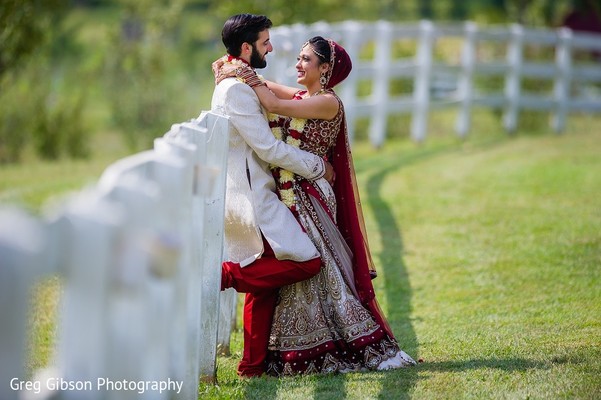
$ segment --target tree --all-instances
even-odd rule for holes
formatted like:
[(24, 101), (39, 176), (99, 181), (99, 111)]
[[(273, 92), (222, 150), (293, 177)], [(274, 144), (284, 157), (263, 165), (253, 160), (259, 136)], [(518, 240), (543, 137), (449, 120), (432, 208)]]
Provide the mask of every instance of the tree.
[(9, 71), (15, 68), (35, 50), (46, 41), (48, 29), (54, 19), (66, 10), (67, 0), (3, 0), (0, 9), (0, 78)]
[(467, 18), (468, 16), (468, 5), (466, 1), (464, 0), (453, 0), (450, 12), (451, 19), (456, 20), (463, 20)]
[(422, 0), (418, 2), (419, 17), (422, 19), (433, 19), (434, 14), (431, 0)]
[(25, 148), (31, 145), (40, 157), (52, 159), (57, 158), (64, 152), (73, 157), (85, 157), (88, 153), (83, 117), (85, 99), (82, 93), (67, 93), (60, 84), (55, 83), (61, 80), (55, 78), (60, 75), (57, 65), (63, 53), (65, 43), (69, 42), (69, 32), (63, 30), (61, 22), (69, 4), (69, 0), (3, 0), (0, 9), (0, 163), (17, 162)]

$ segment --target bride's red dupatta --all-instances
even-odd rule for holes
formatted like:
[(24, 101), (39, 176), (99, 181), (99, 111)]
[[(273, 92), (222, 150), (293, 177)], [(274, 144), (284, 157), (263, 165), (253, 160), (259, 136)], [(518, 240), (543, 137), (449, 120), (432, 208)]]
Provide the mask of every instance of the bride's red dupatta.
[(394, 337), (388, 324), (376, 300), (372, 280), (376, 275), (376, 270), (370, 253), (362, 209), (359, 195), (345, 120), (341, 125), (331, 158), (331, 162), (336, 174), (336, 179), (334, 185), (334, 190), (337, 203), (337, 224), (339, 229), (353, 253), (353, 268), (356, 288), (360, 298), (361, 303), (369, 309), (378, 323), (390, 336)]

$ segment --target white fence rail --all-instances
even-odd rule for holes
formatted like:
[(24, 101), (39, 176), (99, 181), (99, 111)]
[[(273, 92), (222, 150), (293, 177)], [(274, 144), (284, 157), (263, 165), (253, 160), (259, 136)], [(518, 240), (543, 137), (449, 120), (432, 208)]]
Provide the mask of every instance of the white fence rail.
[[(339, 92), (346, 108), (350, 134), (353, 138), (356, 118), (368, 117), (370, 122), (369, 137), (375, 146), (383, 145), (386, 134), (388, 116), (399, 114), (411, 114), (411, 137), (418, 141), (424, 140), (428, 129), (427, 125), (429, 110), (454, 106), (458, 110), (455, 129), (460, 136), (465, 136), (470, 130), (472, 108), (479, 106), (503, 110), (503, 126), (509, 133), (517, 130), (520, 110), (538, 110), (552, 113), (551, 126), (558, 133), (565, 128), (567, 115), (572, 112), (601, 112), (601, 95), (591, 96), (578, 89), (588, 86), (601, 84), (601, 61), (585, 62), (580, 55), (584, 53), (601, 53), (601, 35), (577, 33), (565, 28), (556, 30), (528, 29), (520, 25), (481, 28), (471, 21), (461, 25), (438, 25), (426, 20), (416, 24), (398, 24), (382, 21), (371, 23), (347, 21), (335, 24), (320, 23), (277, 27), (270, 32), (274, 49), (264, 75), (269, 79), (294, 85), (296, 74), (294, 67), (300, 47), (306, 40), (315, 35), (330, 37), (339, 42), (347, 49), (354, 63), (353, 72), (341, 86)], [(437, 42), (453, 37), (461, 42), (454, 60), (442, 60), (436, 52)], [(553, 88), (547, 93), (527, 93), (522, 85), (523, 79), (537, 79)], [(491, 79), (495, 77), (503, 80), (503, 90), (486, 93), (475, 83), (478, 78)], [(390, 95), (390, 87), (394, 80), (407, 79), (413, 82), (412, 92), (400, 95)], [(398, 41), (414, 41), (415, 52), (409, 57), (395, 57), (393, 50)], [(530, 58), (530, 46), (550, 49), (554, 54), (553, 59), (542, 62)], [(504, 48), (501, 57), (490, 57), (485, 49), (486, 45)], [(372, 89), (370, 95), (360, 97), (358, 86), (365, 81)], [(372, 47), (366, 53), (374, 53), (371, 57), (365, 57), (364, 49)]]
[[(51, 217), (36, 218), (18, 209), (3, 209), (0, 215), (0, 399), (34, 398), (83, 399), (197, 399), (199, 379), (213, 381), (215, 377), (220, 295), (220, 276), (223, 247), (223, 223), (229, 120), (213, 113), (204, 113), (197, 119), (174, 125), (163, 137), (155, 139), (154, 149), (119, 160), (107, 168), (96, 185), (82, 191), (60, 206)], [(25, 369), (28, 308), (31, 287), (47, 275), (61, 276), (63, 290), (59, 312), (57, 348), (52, 366), (28, 378)], [(230, 317), (225, 323), (223, 342), (229, 342)], [(230, 314), (232, 298), (227, 298)]]

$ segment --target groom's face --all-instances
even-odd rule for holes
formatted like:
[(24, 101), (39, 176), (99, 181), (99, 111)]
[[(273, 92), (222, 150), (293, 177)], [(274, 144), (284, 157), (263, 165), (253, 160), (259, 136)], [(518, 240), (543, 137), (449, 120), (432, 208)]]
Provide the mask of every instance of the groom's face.
[(268, 30), (265, 30), (259, 33), (259, 37), (257, 41), (250, 46), (252, 46), (252, 50), (250, 58), (250, 65), (254, 68), (265, 68), (267, 64), (266, 55), (274, 49), (271, 44)]

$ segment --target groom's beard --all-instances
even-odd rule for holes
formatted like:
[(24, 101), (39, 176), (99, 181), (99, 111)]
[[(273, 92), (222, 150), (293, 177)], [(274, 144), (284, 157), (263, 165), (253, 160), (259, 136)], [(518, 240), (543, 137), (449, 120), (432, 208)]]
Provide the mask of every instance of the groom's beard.
[(265, 55), (260, 55), (253, 43), (252, 48), (252, 50), (250, 58), (250, 63), (251, 67), (261, 69), (261, 68), (265, 68), (267, 65), (266, 58), (265, 60)]

